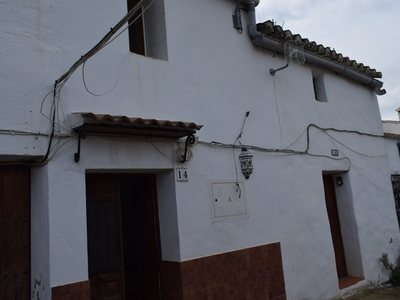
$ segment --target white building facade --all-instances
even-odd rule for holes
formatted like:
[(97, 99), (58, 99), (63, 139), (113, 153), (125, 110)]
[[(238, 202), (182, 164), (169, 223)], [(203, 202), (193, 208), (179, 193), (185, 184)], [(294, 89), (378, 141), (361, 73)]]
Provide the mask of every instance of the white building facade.
[[(388, 121), (383, 121), (383, 125), (386, 147), (387, 147), (388, 157), (390, 169), (392, 184), (394, 198), (399, 225), (400, 227), (400, 121), (386, 120)], [(400, 120), (400, 107), (396, 110), (399, 114), (399, 120)]]
[[(0, 2), (2, 65), (0, 69), (0, 91), (3, 104), (0, 113), (1, 203), (0, 231), (4, 239), (0, 267), (7, 281), (0, 288), (1, 298), (34, 299), (115, 299), (329, 299), (361, 284), (386, 281), (387, 275), (378, 260), (383, 253), (396, 254), (399, 231), (393, 199), (388, 162), (376, 94), (383, 94), (379, 72), (351, 61), (322, 46), (302, 41), (304, 48), (296, 59), (305, 64), (290, 63), (287, 67), (283, 52), (285, 38), (294, 41), (300, 39), (268, 21), (255, 27), (254, 10), (259, 1), (168, 0), (142, 1), (61, 1), (17, 1)], [(242, 174), (239, 158), (243, 147), (251, 153), (253, 170), (248, 179)], [(128, 13), (131, 9), (131, 29), (116, 24)]]
[(400, 174), (400, 148), (398, 147), (398, 143), (400, 139), (400, 107), (395, 111), (399, 111), (399, 121), (391, 120), (383, 121), (383, 127), (386, 140), (386, 143), (388, 151), (388, 156), (391, 174)]

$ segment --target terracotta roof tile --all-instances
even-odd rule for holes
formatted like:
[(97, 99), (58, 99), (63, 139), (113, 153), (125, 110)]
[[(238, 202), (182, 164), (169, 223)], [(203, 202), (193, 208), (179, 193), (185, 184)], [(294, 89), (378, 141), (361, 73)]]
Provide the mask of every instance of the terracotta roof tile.
[(373, 78), (382, 78), (382, 73), (376, 70), (354, 60), (349, 59), (348, 57), (344, 57), (341, 53), (337, 53), (335, 50), (317, 43), (306, 38), (300, 37), (302, 36), (298, 34), (294, 34), (289, 30), (285, 30), (280, 26), (275, 24), (271, 20), (262, 23), (257, 24), (257, 29), (266, 36), (275, 39), (279, 40), (283, 43), (289, 41), (301, 41), (305, 51), (321, 56), (326, 59), (331, 60), (349, 67), (361, 73)]
[(74, 128), (74, 132), (79, 132), (103, 134), (122, 134), (146, 136), (173, 137), (176, 138), (183, 137), (194, 133), (202, 128), (202, 125), (198, 125), (192, 122), (173, 121), (169, 120), (147, 119), (105, 114), (83, 113), (79, 113), (83, 119), (83, 124)]

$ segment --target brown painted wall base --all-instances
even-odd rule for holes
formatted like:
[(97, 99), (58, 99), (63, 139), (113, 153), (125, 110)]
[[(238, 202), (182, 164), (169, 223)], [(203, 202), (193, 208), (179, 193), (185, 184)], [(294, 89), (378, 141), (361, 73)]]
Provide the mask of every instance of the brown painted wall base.
[[(163, 300), (286, 300), (280, 243), (265, 245), (206, 257), (183, 262), (161, 262), (161, 287)], [(52, 300), (90, 300), (90, 286), (89, 281), (85, 281), (52, 288)]]
[(280, 244), (275, 243), (257, 247), (226, 253), (201, 258), (180, 263), (176, 262), (162, 262), (161, 276), (163, 300), (257, 300), (286, 300)]
[(52, 300), (90, 300), (90, 285), (89, 281), (82, 281), (84, 282), (79, 282), (61, 286), (53, 287), (52, 290)]

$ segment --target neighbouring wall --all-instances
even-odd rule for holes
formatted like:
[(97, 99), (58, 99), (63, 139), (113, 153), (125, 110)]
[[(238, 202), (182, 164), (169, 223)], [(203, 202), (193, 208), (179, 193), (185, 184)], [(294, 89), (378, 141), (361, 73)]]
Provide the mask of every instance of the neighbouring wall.
[(51, 295), (50, 276), (50, 263), (49, 258), (50, 254), (49, 243), (49, 232), (50, 228), (49, 217), (49, 191), (48, 166), (37, 168), (32, 168), (31, 171), (31, 290), (32, 300), (50, 300)]

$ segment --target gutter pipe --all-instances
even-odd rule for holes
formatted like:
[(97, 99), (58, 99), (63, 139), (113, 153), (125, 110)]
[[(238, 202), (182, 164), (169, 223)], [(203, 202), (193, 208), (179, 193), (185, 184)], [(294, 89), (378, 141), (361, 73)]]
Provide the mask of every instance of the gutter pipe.
[[(386, 94), (386, 90), (382, 88), (383, 82), (362, 74), (347, 67), (320, 57), (305, 51), (304, 52), (305, 60), (309, 63), (331, 71), (371, 87), (377, 95), (382, 95)], [(257, 30), (255, 7), (258, 5), (259, 1), (241, 1), (245, 6), (244, 10), (247, 12), (249, 20), (248, 29), (248, 33), (254, 45), (260, 47), (279, 53), (284, 53), (284, 47), (282, 43), (267, 37)]]

